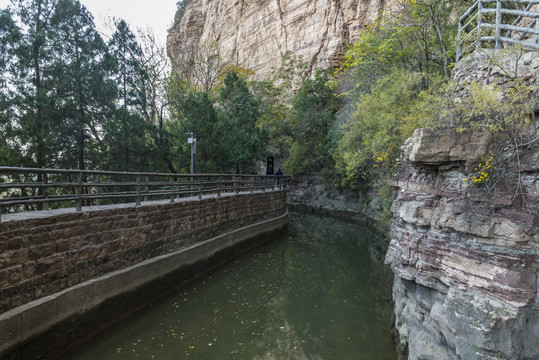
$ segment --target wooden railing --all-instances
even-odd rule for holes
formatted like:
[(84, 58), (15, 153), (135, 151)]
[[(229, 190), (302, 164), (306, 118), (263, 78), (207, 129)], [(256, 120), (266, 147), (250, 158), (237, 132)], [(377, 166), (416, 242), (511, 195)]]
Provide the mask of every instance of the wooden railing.
[(539, 50), (538, 38), (539, 30), (536, 25), (539, 17), (539, 0), (512, 0), (508, 1), (492, 0), (478, 0), (459, 20), (457, 55), (457, 62), (468, 53), (483, 46), (487, 43), (491, 43), (496, 50), (501, 49), (506, 45), (515, 45), (526, 49)]
[(170, 199), (171, 204), (180, 197), (197, 196), (200, 200), (203, 195), (214, 194), (218, 197), (225, 193), (232, 193), (281, 190), (286, 187), (289, 178), (285, 176), (210, 174), (183, 174), (101, 171), (22, 168), (0, 166), (0, 222), (3, 214), (55, 208), (75, 207), (77, 211), (82, 211), (83, 206), (89, 206), (131, 202), (138, 206), (144, 201)]

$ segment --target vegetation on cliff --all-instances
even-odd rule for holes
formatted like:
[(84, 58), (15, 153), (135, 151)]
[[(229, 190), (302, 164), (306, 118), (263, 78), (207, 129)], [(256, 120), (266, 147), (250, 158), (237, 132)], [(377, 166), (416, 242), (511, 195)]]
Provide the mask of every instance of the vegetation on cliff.
[[(506, 50), (505, 56), (513, 59), (510, 65), (491, 57), (492, 66), (513, 82), (502, 85), (473, 82), (450, 83), (450, 74), (454, 66), (458, 15), (465, 11), (469, 5), (467, 1), (418, 0), (398, 2), (377, 21), (363, 30), (359, 39), (351, 45), (340, 68), (335, 70), (329, 83), (334, 96), (339, 99), (332, 120), (323, 128), (314, 126), (318, 115), (314, 113), (312, 104), (293, 101), (292, 119), (304, 110), (311, 112), (309, 120), (293, 121), (291, 132), (300, 131), (304, 136), (294, 137), (290, 147), (290, 156), (284, 167), (293, 176), (318, 172), (324, 174), (330, 186), (359, 190), (367, 188), (376, 190), (385, 200), (385, 210), (387, 215), (392, 201), (389, 181), (397, 171), (397, 161), (404, 143), (418, 128), (427, 126), (436, 128), (453, 127), (459, 131), (472, 130), (481, 131), (491, 138), (491, 159), (486, 159), (470, 173), (471, 185), (479, 186), (488, 197), (496, 192), (495, 188), (507, 166), (519, 166), (519, 156), (535, 142), (527, 128), (537, 106), (535, 87), (519, 79), (520, 73), (516, 68), (523, 54), (522, 49)], [(318, 151), (326, 154), (325, 161), (309, 161)], [(315, 149), (304, 145), (315, 139), (318, 141)], [(302, 87), (294, 99), (302, 95)], [(309, 84), (313, 79), (306, 79), (304, 84)], [(487, 171), (484, 165), (489, 160)]]

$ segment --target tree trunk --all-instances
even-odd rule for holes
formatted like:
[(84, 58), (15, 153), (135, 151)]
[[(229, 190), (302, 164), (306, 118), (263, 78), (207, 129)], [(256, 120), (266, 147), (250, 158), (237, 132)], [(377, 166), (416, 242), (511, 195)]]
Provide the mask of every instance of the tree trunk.
[[(41, 80), (40, 52), (41, 46), (37, 40), (34, 39), (33, 48), (34, 85), (36, 92), (36, 97), (35, 101), (36, 109), (34, 121), (34, 128), (36, 139), (37, 150), (36, 157), (36, 164), (38, 168), (44, 168), (46, 161), (43, 125), (43, 116), (42, 118), (43, 111), (42, 100), (43, 92)], [(38, 0), (36, 6), (37, 6), (37, 10), (35, 22), (35, 32), (37, 38), (42, 30), (41, 14), (42, 8), (42, 4), (41, 0)], [(37, 175), (37, 182), (43, 182), (43, 175), (39, 172)], [(38, 188), (38, 196), (43, 196), (43, 188)], [(38, 210), (42, 210), (43, 204), (39, 203), (38, 206)]]

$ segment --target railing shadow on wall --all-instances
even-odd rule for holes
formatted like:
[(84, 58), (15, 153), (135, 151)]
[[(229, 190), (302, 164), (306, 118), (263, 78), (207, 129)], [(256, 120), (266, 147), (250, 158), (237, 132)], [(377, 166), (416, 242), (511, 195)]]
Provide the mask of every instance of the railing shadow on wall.
[(213, 194), (217, 196), (228, 193), (236, 193), (284, 190), (289, 180), (288, 176), (228, 174), (185, 174), (130, 172), (26, 168), (25, 168), (0, 166), (0, 222), (3, 214), (73, 207), (80, 212), (83, 206), (97, 206), (122, 203), (134, 203), (137, 207), (143, 202), (169, 199), (171, 204), (183, 197), (196, 197), (200, 199), (205, 195)]
[(492, 0), (478, 0), (459, 20), (457, 52), (457, 62), (472, 51), (484, 47), (492, 47), (497, 50), (501, 49), (505, 46), (516, 46), (530, 50), (539, 50), (539, 28), (537, 21), (539, 17), (539, 0), (512, 0), (508, 1)]

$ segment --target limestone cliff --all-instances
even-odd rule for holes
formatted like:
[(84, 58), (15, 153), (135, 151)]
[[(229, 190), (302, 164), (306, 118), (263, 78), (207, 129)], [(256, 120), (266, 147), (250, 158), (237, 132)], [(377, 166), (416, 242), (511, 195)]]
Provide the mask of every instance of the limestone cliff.
[(377, 16), (384, 7), (385, 0), (261, 0), (255, 1), (237, 0), (233, 1), (223, 0), (193, 0), (186, 8), (182, 18), (171, 28), (167, 41), (167, 48), (170, 59), (175, 59), (189, 45), (197, 45), (207, 42), (216, 41), (223, 57), (253, 70), (259, 78), (268, 74), (273, 66), (279, 66), (281, 58), (287, 51), (303, 56), (303, 60), (308, 62), (311, 68), (325, 67), (336, 64), (340, 60), (348, 44), (355, 38), (362, 27)]
[[(498, 192), (485, 196), (466, 187), (465, 179), (474, 167), (491, 153), (489, 137), (475, 132), (460, 133), (452, 129), (439, 131), (420, 129), (406, 142), (394, 186), (393, 221), (390, 244), (386, 259), (395, 274), (393, 293), (395, 302), (396, 324), (402, 344), (408, 347), (410, 359), (539, 359), (539, 306), (538, 297), (539, 221), (539, 146), (534, 147), (519, 159), (520, 163), (507, 168), (497, 188)], [(511, 77), (516, 76), (532, 83), (539, 81), (539, 57), (528, 54), (510, 63), (515, 72), (512, 76), (502, 71), (499, 63), (487, 62), (485, 54), (476, 53), (460, 64), (455, 71), (456, 84), (474, 80), (484, 84), (495, 82), (511, 88)], [(535, 139), (539, 136), (535, 127), (531, 126), (530, 132), (535, 131)]]

